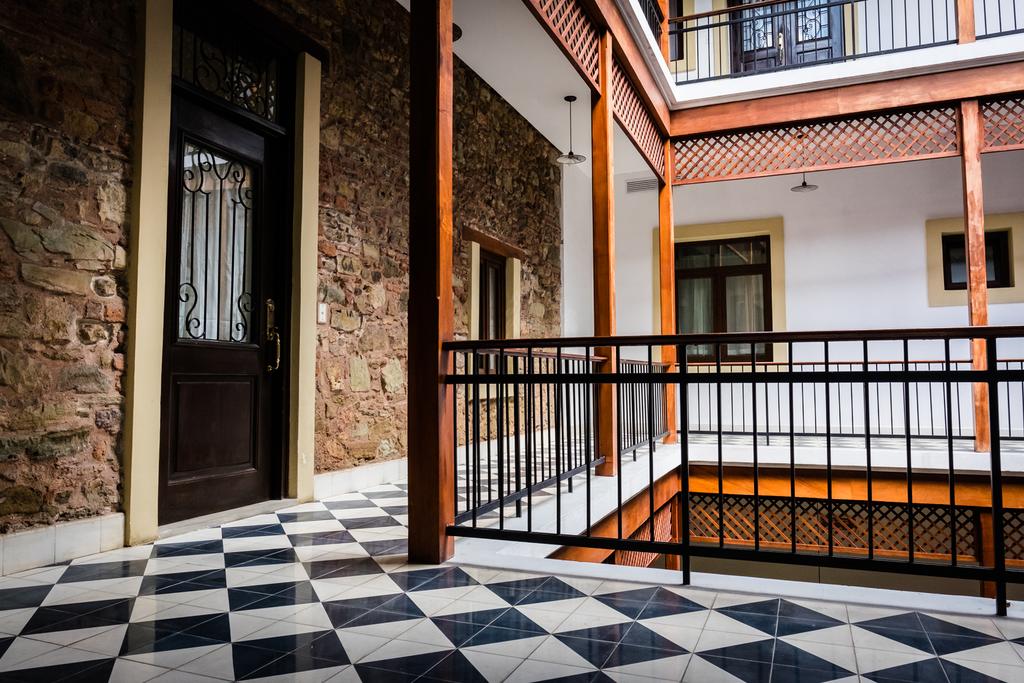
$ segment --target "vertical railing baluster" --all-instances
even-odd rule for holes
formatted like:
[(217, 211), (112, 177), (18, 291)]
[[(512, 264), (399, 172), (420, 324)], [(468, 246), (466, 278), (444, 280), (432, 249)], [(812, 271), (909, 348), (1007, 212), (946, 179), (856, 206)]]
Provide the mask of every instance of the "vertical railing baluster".
[[(724, 477), (723, 454), (723, 430), (721, 414), (722, 406), (722, 397), (721, 393), (722, 383), (722, 351), (720, 342), (715, 342), (715, 355), (716, 377), (715, 381), (717, 393), (717, 453), (718, 493), (718, 519), (719, 547), (724, 547), (724, 490), (723, 485)], [(684, 357), (682, 362), (689, 360)]]
[[(505, 486), (504, 473), (504, 459), (506, 450), (504, 438), (505, 434), (504, 425), (505, 409), (504, 395), (503, 391), (504, 383), (501, 379), (496, 385), (497, 399), (496, 415), (497, 431), (497, 469), (498, 493), (499, 529), (504, 529)], [(504, 348), (498, 350), (498, 361), (497, 368), (499, 375), (503, 375), (505, 371), (505, 363)]]
[(756, 344), (751, 342), (750, 346), (751, 362), (750, 368), (751, 372), (752, 427), (753, 435), (752, 451), (753, 459), (753, 470), (754, 516), (754, 551), (760, 550), (760, 518), (759, 467), (758, 437), (757, 422), (757, 386), (755, 377), (756, 371)]
[(532, 531), (533, 512), (532, 499), (535, 439), (534, 430), (534, 386), (532, 382), (533, 374), (533, 346), (528, 346), (525, 362), (526, 378), (525, 406), (526, 426), (526, 441), (525, 445), (526, 455), (526, 485), (527, 507), (527, 531)]
[[(591, 515), (591, 465), (592, 461), (591, 454), (591, 413), (596, 385), (588, 383), (587, 386), (586, 402), (584, 406), (584, 428), (585, 440), (584, 444), (585, 458), (586, 528), (586, 535), (590, 537), (592, 524)], [(591, 365), (591, 346), (586, 346), (585, 351), (585, 372), (589, 374), (593, 372)]]
[[(955, 484), (955, 468), (953, 440), (951, 427), (947, 426), (947, 440), (949, 499), (951, 559), (951, 565), (955, 567), (958, 561), (957, 553), (958, 539), (958, 520), (956, 507)], [(950, 341), (947, 337), (944, 341), (944, 355), (947, 378), (944, 389), (947, 396), (951, 396), (949, 375), (951, 371), (950, 358)], [(952, 419), (952, 408), (951, 399), (946, 401), (946, 421), (949, 426)]]
[(681, 416), (682, 433), (680, 443), (680, 463), (682, 510), (683, 529), (681, 531), (682, 551), (683, 585), (690, 585), (690, 490), (689, 477), (688, 390), (689, 377), (687, 372), (688, 362), (685, 343), (677, 346), (677, 359), (679, 359)]
[(1007, 611), (1007, 597), (1005, 557), (1006, 553), (1004, 537), (1002, 469), (1001, 464), (1001, 439), (999, 425), (998, 364), (997, 340), (994, 336), (986, 340), (986, 364), (984, 372), (986, 376), (989, 398), (990, 444), (990, 458), (993, 540), (995, 554), (996, 598), (996, 611), (998, 616), (1005, 616)]
[(834, 553), (834, 511), (833, 488), (832, 453), (831, 420), (831, 382), (829, 378), (830, 356), (830, 349), (828, 340), (824, 341), (824, 367), (825, 379), (824, 384), (826, 456), (826, 481), (828, 524), (828, 556), (832, 557)]
[(793, 393), (793, 375), (794, 371), (793, 354), (793, 342), (789, 341), (787, 345), (788, 367), (790, 378), (788, 385), (789, 411), (789, 446), (790, 468), (790, 519), (791, 551), (794, 555), (797, 551), (796, 496), (795, 451), (795, 435)]
[[(649, 477), (648, 496), (649, 500), (650, 540), (655, 542), (655, 528), (654, 519), (655, 511), (654, 488), (654, 432), (653, 397), (653, 379), (648, 379), (647, 386), (647, 413), (648, 445)], [(649, 375), (653, 375), (653, 347), (648, 343), (647, 348), (647, 371)]]
[(869, 341), (863, 340), (863, 367), (866, 378), (863, 385), (864, 401), (864, 421), (866, 464), (867, 507), (868, 517), (868, 560), (874, 560), (874, 519), (873, 496), (872, 456), (871, 445), (870, 408), (870, 387), (868, 379), (869, 375)]
[[(621, 376), (615, 376), (616, 402), (616, 428), (617, 444), (616, 453), (612, 456), (617, 458), (616, 464), (617, 512), (617, 538), (623, 539), (623, 521), (622, 460), (623, 439), (622, 428), (622, 391)], [(617, 346), (609, 348), (615, 355), (610, 362), (616, 373), (621, 373), (621, 347)]]
[[(559, 378), (554, 384), (554, 396), (555, 404), (554, 408), (555, 472), (556, 518), (556, 533), (561, 534), (561, 479), (564, 471), (562, 467), (561, 450), (561, 391), (562, 383)], [(555, 376), (559, 377), (561, 373), (562, 347), (558, 346), (556, 350), (555, 367)]]
[[(913, 475), (912, 452), (912, 440), (910, 428), (909, 383), (909, 376), (903, 381), (904, 421), (906, 452), (907, 487), (908, 541), (908, 560), (911, 565), (914, 561), (915, 549), (915, 519), (913, 499)], [(903, 370), (909, 373), (909, 340), (903, 339)]]

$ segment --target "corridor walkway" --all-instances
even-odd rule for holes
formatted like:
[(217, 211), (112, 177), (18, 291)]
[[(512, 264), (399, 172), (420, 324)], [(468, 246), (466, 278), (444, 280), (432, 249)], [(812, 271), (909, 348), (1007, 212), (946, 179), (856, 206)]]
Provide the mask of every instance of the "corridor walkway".
[(406, 564), (406, 486), (387, 485), (168, 539), (0, 579), (0, 681), (200, 681), (265, 679), (295, 681), (617, 681), (681, 680), (708, 683), (720, 681), (906, 681), (951, 682), (1024, 681), (1024, 621), (779, 598), (771, 595), (727, 594), (698, 589), (519, 573), (466, 566), (423, 567)]

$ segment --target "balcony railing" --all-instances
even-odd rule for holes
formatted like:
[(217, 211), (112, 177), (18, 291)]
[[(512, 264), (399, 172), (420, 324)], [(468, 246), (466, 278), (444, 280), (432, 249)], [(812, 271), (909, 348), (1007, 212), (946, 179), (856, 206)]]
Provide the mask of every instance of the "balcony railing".
[(656, 42), (660, 42), (662, 33), (662, 25), (664, 18), (660, 4), (658, 0), (638, 0), (641, 12), (651, 31), (654, 37)]
[[(1024, 444), (1018, 438), (1024, 419), (1023, 327), (981, 328), (669, 336), (449, 342), (443, 348), (455, 356), (456, 372), (444, 380), (455, 389), (457, 419), (467, 423), (453, 452), (458, 491), (452, 535), (499, 541), (503, 549), (515, 543), (609, 551), (645, 562), (658, 555), (678, 557), (687, 582), (691, 557), (790, 563), (976, 580), (995, 583), (998, 610), (1005, 610), (1006, 582), (1024, 583)], [(744, 424), (727, 431), (724, 418), (699, 435), (695, 415), (712, 400), (715, 416), (728, 415), (721, 405), (730, 392), (744, 392)], [(751, 361), (731, 366), (696, 361), (667, 366), (655, 361), (667, 347), (680, 358), (721, 358), (725, 350), (745, 349)], [(679, 445), (657, 444), (669, 416), (664, 408), (677, 385), (682, 432)], [(670, 495), (678, 497), (678, 522), (666, 523), (666, 481), (676, 481)], [(614, 467), (597, 457), (612, 425), (615, 429)], [(820, 402), (812, 417), (798, 418), (801, 391)], [(931, 417), (918, 423), (916, 413), (931, 401)], [(988, 431), (988, 452), (976, 452)], [(771, 348), (774, 363), (761, 361)], [(956, 411), (971, 417), (955, 422)]]
[[(957, 42), (956, 0), (761, 0), (756, 2), (670, 19), (671, 67), (677, 84), (732, 78), (850, 60), (866, 56), (887, 54)], [(998, 28), (1004, 32), (1017, 30), (1018, 23), (1007, 18)], [(1011, 5), (1020, 0), (1004, 0)]]
[(976, 33), (978, 38), (996, 37), (1024, 31), (1024, 0), (975, 0), (975, 17)]
[[(751, 435), (753, 423), (759, 425), (759, 432), (769, 444), (773, 436), (825, 436), (828, 431), (835, 437), (862, 437), (867, 433), (880, 437), (902, 437), (908, 434), (915, 438), (973, 438), (975, 434), (972, 390), (955, 384), (948, 388), (941, 382), (910, 382), (906, 388), (898, 383), (875, 383), (866, 396), (859, 385), (852, 382), (834, 382), (829, 387), (829, 401), (825, 399), (825, 385), (802, 384), (791, 393), (785, 384), (762, 384), (757, 397), (747, 385), (704, 383), (700, 381), (702, 374), (745, 370), (750, 363), (690, 363), (689, 368), (693, 381), (689, 387), (689, 432), (695, 434)], [(1003, 440), (1024, 440), (1024, 383), (1000, 384), (1000, 406), (1004, 413), (1000, 421)], [(861, 369), (864, 361), (829, 361), (827, 368), (823, 360), (814, 361), (757, 363), (757, 372), (848, 372)], [(946, 361), (890, 360), (868, 362), (869, 369), (880, 371), (902, 370), (905, 366), (911, 371), (940, 371), (946, 368)], [(1005, 360), (998, 365), (1004, 369), (1024, 369), (1023, 360)], [(950, 368), (957, 370), (970, 370), (971, 360), (950, 360)], [(906, 409), (911, 415), (907, 425), (901, 417)], [(830, 405), (831, 415), (826, 419), (825, 406)], [(758, 411), (756, 418), (752, 413), (756, 403)]]

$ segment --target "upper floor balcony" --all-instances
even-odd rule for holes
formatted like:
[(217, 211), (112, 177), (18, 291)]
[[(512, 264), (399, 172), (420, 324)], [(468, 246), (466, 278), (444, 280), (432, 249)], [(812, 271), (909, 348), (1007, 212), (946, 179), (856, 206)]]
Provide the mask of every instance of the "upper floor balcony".
[(779, 0), (629, 0), (637, 19), (634, 28), (645, 34), (653, 57), (665, 75), (678, 105), (683, 107), (888, 78), (989, 64), (1019, 58), (1024, 46), (1024, 0)]

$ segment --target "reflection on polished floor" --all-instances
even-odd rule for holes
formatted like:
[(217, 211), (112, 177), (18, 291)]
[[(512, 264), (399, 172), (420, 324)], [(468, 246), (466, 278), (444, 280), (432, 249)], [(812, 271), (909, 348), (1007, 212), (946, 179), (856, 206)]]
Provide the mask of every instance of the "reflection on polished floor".
[(294, 681), (680, 681), (906, 681), (951, 682), (1024, 681), (1024, 621), (785, 598), (564, 576), (537, 575), (467, 566), (414, 567), (406, 562), (406, 486), (386, 485), (159, 541), (153, 545), (128, 548), (0, 579), (0, 681), (202, 681), (271, 679)]

